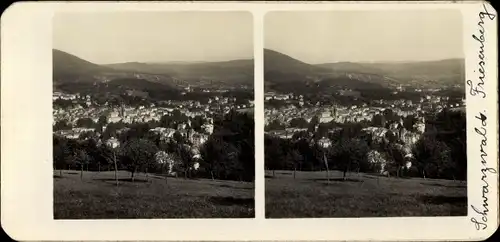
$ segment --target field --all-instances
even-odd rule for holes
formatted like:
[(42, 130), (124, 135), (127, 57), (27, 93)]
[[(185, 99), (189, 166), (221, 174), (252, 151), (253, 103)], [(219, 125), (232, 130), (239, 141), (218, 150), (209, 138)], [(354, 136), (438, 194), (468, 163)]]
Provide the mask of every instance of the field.
[(293, 171), (276, 171), (274, 178), (271, 171), (266, 171), (266, 205), (265, 212), (267, 218), (295, 218), (318, 217), (385, 217), (408, 216), (467, 216), (467, 187), (466, 182), (460, 181), (412, 178), (404, 178), (382, 177), (366, 174), (351, 173), (346, 181), (342, 181), (342, 174), (337, 171), (330, 171), (330, 183), (326, 178), (326, 172), (301, 172), (297, 171), (295, 180), (293, 176)]
[(245, 218), (254, 217), (254, 188), (253, 183), (199, 179), (188, 179), (168, 177), (167, 181), (161, 176), (146, 175), (139, 173), (133, 183), (130, 179), (130, 173), (125, 171), (118, 171), (119, 186), (115, 185), (114, 172), (83, 172), (83, 180), (80, 180), (80, 171), (63, 171), (62, 177), (59, 176), (60, 171), (54, 171), (54, 219), (83, 219), (148, 218)]

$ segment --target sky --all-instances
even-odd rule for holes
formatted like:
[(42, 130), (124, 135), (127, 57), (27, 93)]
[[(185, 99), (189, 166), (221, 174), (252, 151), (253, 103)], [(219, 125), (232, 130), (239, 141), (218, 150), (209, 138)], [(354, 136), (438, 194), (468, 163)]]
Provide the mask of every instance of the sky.
[(106, 64), (128, 62), (159, 62), (182, 61), (222, 61), (253, 58), (253, 21), (251, 13), (247, 12), (164, 12), (125, 12), (103, 13), (57, 13), (53, 19), (53, 48), (70, 53), (88, 61), (98, 64)]
[(348, 61), (353, 62), (389, 62), (438, 60), (450, 58), (463, 58), (463, 48), (462, 17), (460, 12), (456, 10), (382, 10), (380, 11), (333, 11), (312, 12), (308, 11), (296, 12), (270, 12), (266, 14), (264, 22), (265, 48), (274, 50), (311, 64)]

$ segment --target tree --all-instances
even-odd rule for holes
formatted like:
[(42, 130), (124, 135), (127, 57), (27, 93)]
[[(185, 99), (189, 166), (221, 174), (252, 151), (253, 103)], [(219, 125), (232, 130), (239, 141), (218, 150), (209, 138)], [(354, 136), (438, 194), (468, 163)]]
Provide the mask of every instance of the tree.
[(54, 107), (60, 108), (64, 108), (62, 109), (68, 108), (74, 106), (72, 101), (70, 100), (60, 99), (56, 99), (53, 103)]
[(125, 134), (124, 142), (125, 140), (134, 139), (147, 139), (149, 134), (150, 134), (150, 128), (148, 124), (146, 123), (137, 123), (133, 125), (129, 129)]
[(385, 138), (387, 139), (388, 143), (388, 144), (392, 144), (398, 142), (398, 136), (392, 131), (390, 130), (385, 133)]
[(78, 139), (81, 140), (96, 140), (97, 138), (97, 134), (96, 136), (95, 132), (91, 131), (85, 131), (87, 132), (83, 132), (79, 135)]
[(315, 134), (317, 138), (318, 137), (324, 137), (328, 135), (328, 129), (329, 131), (328, 124), (324, 123), (320, 123), (322, 124), (319, 124)]
[(417, 120), (414, 115), (407, 115), (403, 120), (403, 125), (406, 130), (412, 131), (414, 130), (414, 126)]
[(83, 173), (84, 167), (85, 165), (89, 166), (88, 165), (90, 158), (86, 151), (81, 149), (75, 152), (75, 163), (80, 166), (81, 173), (80, 175), (81, 181), (83, 178)]
[(188, 178), (188, 173), (193, 166), (195, 161), (195, 160), (191, 151), (190, 147), (184, 144), (177, 144), (176, 155), (180, 162), (176, 163), (175, 169), (176, 171), (180, 171), (184, 173), (184, 178)]
[(228, 146), (232, 151), (226, 153), (224, 164), (229, 165), (230, 173), (223, 173), (223, 179), (232, 179), (250, 181), (254, 179), (255, 172), (254, 137), (254, 121), (253, 116), (245, 113), (240, 113), (232, 109), (229, 113), (221, 117), (216, 117), (214, 120), (214, 132), (211, 136), (217, 136), (226, 143), (231, 144)]
[(273, 171), (273, 178), (275, 175), (275, 170), (284, 168), (284, 164), (283, 161), (285, 160), (285, 156), (283, 152), (282, 145), (282, 141), (280, 138), (276, 137), (268, 136), (266, 134), (264, 142), (265, 148), (264, 150), (265, 154), (265, 166), (269, 169)]
[(168, 153), (171, 154), (176, 152), (177, 150), (177, 142), (173, 139), (169, 138), (169, 139), (161, 141), (160, 144), (159, 148), (162, 150), (164, 150)]
[(160, 120), (160, 125), (161, 127), (170, 128), (175, 128), (175, 123), (173, 121), (172, 117), (169, 115), (163, 115)]
[(185, 115), (186, 114), (181, 113), (179, 109), (174, 109), (172, 113), (172, 120), (177, 124), (185, 122), (187, 122), (189, 118)]
[(345, 181), (347, 172), (350, 172), (353, 167), (357, 167), (358, 169), (368, 163), (367, 155), (369, 150), (369, 148), (366, 142), (358, 139), (352, 139), (342, 139), (333, 144), (329, 149), (328, 152), (329, 155), (333, 161), (333, 164), (336, 169), (343, 171), (343, 178)]
[(357, 123), (354, 123), (350, 124), (346, 124), (342, 129), (340, 132), (340, 135), (344, 138), (355, 138), (359, 137), (360, 134), (361, 136), (361, 131), (363, 128), (361, 124)]
[[(161, 173), (168, 172), (170, 169), (170, 161), (169, 163), (170, 158), (168, 154), (165, 151), (161, 150), (155, 154), (155, 158), (156, 164), (157, 165), (160, 167)], [(166, 173), (165, 178), (166, 183), (168, 183), (168, 178), (167, 180), (168, 174), (167, 175)]]
[(179, 109), (174, 109), (172, 112), (172, 117), (174, 117), (174, 119), (178, 118), (182, 116), (182, 114)]
[(296, 177), (296, 171), (298, 166), (303, 162), (303, 158), (302, 156), (297, 150), (293, 149), (287, 153), (286, 160), (287, 166), (293, 169), (294, 173), (293, 172), (294, 180)]
[(319, 118), (318, 116), (314, 116), (309, 123), (308, 130), (308, 132), (315, 132), (316, 127), (320, 122), (319, 123)]
[(194, 130), (198, 132), (202, 132), (202, 126), (204, 123), (203, 117), (199, 115), (196, 115), (191, 121), (191, 127)]
[(55, 131), (62, 130), (70, 130), (72, 129), (72, 125), (66, 120), (60, 120), (56, 122), (53, 128)]
[(400, 173), (406, 162), (405, 157), (405, 153), (404, 148), (401, 144), (395, 143), (389, 143), (386, 149), (387, 156), (390, 162), (389, 163), (389, 168), (395, 170), (396, 170), (397, 177), (400, 177)]
[(213, 136), (202, 146), (200, 151), (202, 159), (210, 174), (210, 178), (224, 179), (233, 178), (238, 176), (236, 168), (239, 162), (236, 155), (238, 153), (238, 149), (233, 145), (224, 141), (221, 137)]
[(311, 152), (314, 158), (315, 167), (321, 170), (323, 170), (323, 168), (325, 168), (324, 158), (328, 151), (317, 143), (314, 143), (311, 148)]
[(307, 138), (302, 138), (300, 139), (295, 141), (294, 144), (294, 149), (295, 149), (301, 154), (303, 159), (302, 163), (299, 163), (299, 170), (308, 170), (310, 171), (315, 169), (317, 163), (313, 154), (313, 150), (311, 148)]
[(112, 123), (109, 123), (106, 127), (106, 128), (102, 134), (102, 138), (105, 140), (112, 139), (110, 138), (117, 137), (117, 130), (116, 126)]
[(230, 143), (225, 142), (226, 152), (227, 152), (217, 166), (217, 172), (220, 178), (227, 180), (246, 180), (248, 181), (252, 179), (253, 173), (253, 169), (250, 170), (249, 168), (245, 166), (244, 162), (240, 159), (242, 151), (236, 146)]
[(372, 126), (377, 127), (385, 127), (386, 121), (385, 117), (379, 114), (377, 114), (373, 116), (372, 121)]
[(450, 148), (443, 142), (438, 140), (432, 136), (428, 135), (422, 137), (416, 144), (412, 152), (413, 152), (414, 157), (417, 162), (417, 166), (423, 178), (429, 177), (432, 178), (455, 178), (455, 171), (453, 167), (454, 165), (452, 161), (451, 156)]
[(134, 175), (137, 171), (147, 167), (151, 166), (151, 163), (155, 161), (155, 157), (157, 150), (156, 145), (152, 142), (146, 139), (131, 139), (125, 144), (122, 150), (122, 155), (121, 159), (123, 163), (126, 167), (129, 172), (131, 172), (131, 178), (134, 182)]
[(101, 134), (103, 130), (103, 126), (104, 128), (108, 123), (108, 119), (106, 115), (101, 115), (99, 118), (97, 123), (98, 129), (98, 130)]
[(182, 135), (179, 131), (175, 131), (175, 133), (173, 135), (174, 142), (175, 140), (177, 144), (186, 144), (187, 142), (187, 138)]
[(151, 132), (147, 132), (144, 137), (144, 138), (149, 140), (153, 142), (157, 147), (159, 147), (161, 142), (161, 135), (159, 133)]
[(77, 120), (76, 125), (78, 127), (93, 128), (95, 125), (94, 121), (90, 118), (81, 118)]
[(72, 151), (68, 144), (68, 140), (65, 138), (54, 136), (53, 139), (53, 161), (54, 169), (58, 168), (60, 171), (60, 176), (62, 176), (62, 171), (66, 166), (72, 158)]
[(214, 173), (217, 169), (218, 161), (219, 161), (223, 160), (223, 156), (225, 152), (225, 144), (223, 140), (216, 138), (218, 137), (211, 136), (207, 142), (201, 147), (200, 152), (204, 163), (210, 174), (211, 179), (214, 180), (215, 176), (214, 177)]
[(62, 144), (64, 151), (61, 153), (65, 156), (63, 156), (63, 163), (64, 161), (63, 168), (65, 165), (68, 169), (72, 170), (71, 169), (75, 164), (76, 166), (76, 155), (79, 148), (77, 141), (69, 139), (63, 139)]
[(252, 116), (246, 113), (239, 113), (234, 111), (225, 117), (225, 122), (227, 126), (223, 127), (229, 131), (223, 138), (227, 143), (234, 144), (237, 151), (233, 152), (237, 161), (238, 179), (246, 181), (253, 181), (255, 174), (255, 148), (254, 119), (252, 114)]
[(109, 153), (113, 154), (111, 159), (107, 159), (110, 160), (112, 159), (114, 166), (115, 181), (117, 186), (118, 186), (117, 170), (118, 170), (118, 162), (116, 156), (116, 151), (119, 146), (120, 146), (120, 142), (115, 138), (111, 138), (107, 140), (105, 144), (106, 148), (105, 151), (106, 151), (110, 152), (108, 153), (108, 157), (111, 157), (109, 154)]
[(283, 130), (285, 129), (285, 125), (283, 124), (278, 120), (274, 120), (272, 121), (265, 127), (266, 131), (277, 130)]
[(94, 159), (95, 159), (98, 166), (98, 170), (100, 173), (101, 169), (101, 165), (102, 165), (101, 161), (105, 161), (105, 163), (104, 163), (108, 168), (109, 171), (110, 169), (110, 167), (114, 164), (113, 155), (113, 150), (105, 145), (101, 144), (96, 147), (95, 153), (93, 153)]
[(386, 121), (394, 121), (396, 120), (396, 116), (397, 116), (392, 109), (386, 109), (383, 111), (383, 115)]
[(296, 141), (309, 138), (309, 133), (306, 131), (298, 131), (300, 132), (295, 132), (292, 136), (292, 140), (295, 141)]
[(293, 118), (290, 122), (290, 127), (303, 128), (307, 128), (309, 123), (303, 118)]
[(88, 156), (88, 160), (86, 164), (87, 166), (87, 172), (89, 169), (89, 165), (93, 165), (91, 166), (97, 165), (100, 172), (100, 155), (97, 153), (99, 152), (98, 145), (98, 141), (97, 137), (93, 134), (88, 138), (82, 139), (79, 138), (79, 143), (80, 149), (84, 151), (87, 155)]
[(445, 143), (450, 150), (450, 155), (454, 164), (455, 174), (459, 179), (467, 179), (467, 143), (466, 134), (467, 130), (466, 125), (466, 117), (465, 112), (457, 111), (451, 111), (446, 109), (436, 115), (435, 121), (431, 121), (435, 125), (437, 132), (435, 138), (440, 141)]

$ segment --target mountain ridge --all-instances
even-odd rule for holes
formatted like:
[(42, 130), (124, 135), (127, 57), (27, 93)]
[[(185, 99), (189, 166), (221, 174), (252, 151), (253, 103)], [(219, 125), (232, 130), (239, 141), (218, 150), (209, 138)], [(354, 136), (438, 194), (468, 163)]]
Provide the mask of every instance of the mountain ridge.
[(196, 84), (196, 82), (209, 79), (214, 82), (218, 82), (228, 85), (232, 83), (236, 85), (240, 84), (253, 85), (254, 67), (254, 63), (253, 59), (240, 59), (236, 60), (211, 62), (183, 63), (157, 63), (135, 62), (120, 63), (107, 65), (105, 66), (117, 70), (135, 71), (153, 74), (167, 74), (178, 79), (183, 79), (192, 84)]
[(157, 82), (161, 82), (166, 85), (179, 86), (193, 85), (212, 86), (215, 82), (223, 86), (237, 86), (242, 85), (253, 86), (253, 78), (254, 72), (253, 63), (253, 59), (241, 59), (213, 62), (201, 62), (191, 63), (185, 62), (181, 63), (177, 62), (165, 64), (166, 63), (146, 63), (133, 61), (129, 62), (99, 65), (80, 58), (75, 55), (57, 49), (53, 49), (53, 78), (56, 85), (60, 83), (66, 83), (87, 82), (91, 83), (98, 82), (105, 82), (113, 79), (120, 78), (139, 77), (148, 81)]
[(265, 72), (266, 86), (275, 88), (288, 83), (304, 83), (310, 86), (311, 81), (317, 85), (320, 83), (325, 84), (325, 79), (332, 86), (347, 88), (360, 88), (364, 85), (371, 85), (371, 88), (376, 88), (376, 85), (387, 88), (393, 88), (402, 85), (418, 88), (446, 86), (458, 86), (463, 85), (463, 81), (465, 77), (465, 60), (461, 58), (452, 58), (433, 61), (364, 63), (350, 62), (346, 61), (329, 63), (315, 64), (309, 64), (282, 53), (268, 49), (264, 49), (264, 66)]

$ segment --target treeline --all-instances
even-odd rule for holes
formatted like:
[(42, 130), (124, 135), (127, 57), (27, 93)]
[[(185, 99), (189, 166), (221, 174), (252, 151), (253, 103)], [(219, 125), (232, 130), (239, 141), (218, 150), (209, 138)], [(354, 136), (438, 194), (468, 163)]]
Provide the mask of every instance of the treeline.
[[(164, 159), (174, 159), (173, 171), (187, 178), (205, 178), (229, 180), (254, 181), (254, 122), (252, 117), (238, 112), (231, 112), (216, 120), (214, 132), (200, 148), (198, 152), (192, 149), (192, 145), (187, 138), (177, 132), (172, 139), (164, 140), (159, 135), (148, 131), (151, 127), (147, 124), (135, 124), (127, 131), (120, 134), (113, 135), (119, 145), (113, 149), (113, 142), (109, 142), (112, 138), (107, 139), (94, 133), (86, 133), (76, 140), (68, 139), (54, 135), (53, 141), (54, 169), (73, 169), (99, 171), (104, 169), (115, 170), (114, 164), (116, 159), (117, 170), (126, 170), (130, 172), (133, 179), (135, 172), (164, 173), (168, 168)], [(199, 163), (199, 169), (194, 169), (195, 163)]]
[[(224, 97), (236, 97), (238, 104), (248, 103), (248, 100), (254, 100), (254, 95), (252, 91), (241, 89), (237, 89), (222, 93), (215, 94), (211, 92), (205, 92), (199, 91), (182, 93), (183, 91), (168, 85), (140, 79), (117, 79), (106, 83), (77, 83), (73, 84), (63, 83), (56, 86), (57, 89), (67, 93), (79, 93), (83, 95), (90, 95), (97, 104), (102, 105), (107, 102), (109, 104), (113, 103), (117, 104), (136, 105), (147, 105), (152, 104), (161, 105), (161, 101), (167, 100), (184, 101), (199, 101), (205, 103), (212, 97), (216, 95), (220, 95)], [(73, 101), (55, 101), (54, 106), (67, 107), (74, 105)], [(125, 93), (132, 90), (135, 95), (129, 95)], [(80, 104), (84, 104), (84, 102), (77, 102)]]
[(345, 122), (347, 123), (339, 123), (334, 120), (326, 123), (320, 123), (318, 116), (313, 117), (309, 122), (305, 119), (301, 117), (291, 119), (289, 123), (283, 123), (278, 120), (274, 120), (265, 126), (265, 131), (278, 130), (282, 130), (286, 128), (292, 128), (307, 129), (311, 131), (317, 127), (316, 132), (320, 135), (326, 135), (328, 131), (336, 128), (342, 128), (345, 126), (358, 126), (361, 128), (374, 127), (378, 127), (389, 128), (390, 124), (396, 122), (403, 121), (403, 126), (406, 130), (411, 131), (415, 131), (415, 125), (417, 121), (417, 117), (415, 115), (401, 116), (396, 113), (390, 109), (385, 109), (382, 114), (378, 114), (373, 116), (372, 120), (363, 120), (359, 122), (353, 123)]
[[(352, 90), (358, 95), (331, 95), (345, 88), (341, 87), (337, 87), (325, 85), (327, 82), (320, 84), (309, 84), (301, 82), (290, 82), (290, 85), (275, 86), (271, 85), (266, 91), (274, 90), (280, 92), (287, 93), (302, 94), (306, 101), (305, 105), (314, 105), (318, 103), (322, 105), (337, 104), (344, 106), (349, 106), (367, 104), (371, 103), (374, 100), (398, 100), (403, 99), (418, 102), (422, 96), (423, 98), (426, 93), (416, 92), (411, 90), (394, 93), (392, 89), (375, 86), (353, 88)], [(273, 102), (266, 102), (266, 105), (278, 108), (282, 106), (290, 105), (289, 101), (274, 100)], [(448, 94), (448, 92), (436, 93), (437, 94)]]
[[(371, 135), (361, 132), (362, 127), (358, 124), (346, 124), (339, 130), (327, 133), (326, 137), (330, 140), (331, 146), (324, 148), (320, 146), (318, 141), (323, 135), (312, 130), (296, 133), (290, 140), (268, 135), (265, 136), (265, 161), (266, 169), (272, 170), (317, 171), (328, 169), (339, 170), (343, 172), (345, 177), (347, 173), (352, 171), (372, 173), (381, 171), (381, 163), (387, 164), (384, 168), (390, 175), (399, 176), (412, 176), (428, 178), (453, 179), (465, 180), (467, 172), (466, 139), (465, 113), (445, 110), (425, 121), (430, 128), (434, 132), (425, 132), (410, 150), (398, 139), (397, 135), (389, 131), (379, 142), (374, 142)], [(406, 170), (405, 166), (408, 161), (412, 161), (412, 167)], [(408, 158), (407, 153), (412, 155), (412, 159)]]

